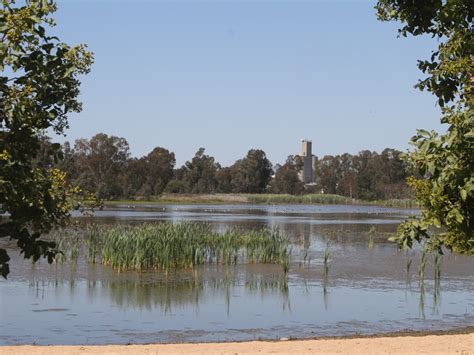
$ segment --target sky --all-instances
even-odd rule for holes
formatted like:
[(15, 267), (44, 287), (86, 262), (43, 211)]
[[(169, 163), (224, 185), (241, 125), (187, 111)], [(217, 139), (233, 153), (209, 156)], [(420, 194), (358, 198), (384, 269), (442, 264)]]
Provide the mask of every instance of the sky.
[(387, 147), (405, 150), (409, 147), (408, 141), (418, 128), (443, 129), (439, 123), (440, 112), (432, 95), (412, 87), (422, 75), (416, 65), (418, 59), (428, 58), (436, 45), (435, 38), (397, 38), (398, 24), (377, 21), (373, 7), (376, 1), (223, 0), (219, 1), (181, 0), (59, 0), (54, 32), (68, 44), (86, 43), (94, 53), (95, 62), (89, 75), (82, 77), (81, 97), (83, 112), (71, 116), (67, 138), (56, 137), (57, 141), (89, 138), (98, 132), (125, 137), (129, 143), (132, 156), (141, 157), (159, 145), (176, 153), (177, 167), (190, 159), (201, 146), (225, 167), (245, 155), (250, 148), (263, 149), (274, 164), (284, 162), (287, 156), (299, 152), (301, 138), (313, 140), (313, 154), (319, 156), (352, 153), (365, 149), (380, 151)]

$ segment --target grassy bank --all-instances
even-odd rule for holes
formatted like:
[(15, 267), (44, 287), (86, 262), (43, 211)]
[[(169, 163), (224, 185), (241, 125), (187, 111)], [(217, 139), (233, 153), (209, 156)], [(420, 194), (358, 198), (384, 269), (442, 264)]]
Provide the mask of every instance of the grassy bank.
[(68, 230), (70, 231), (58, 230), (51, 234), (50, 238), (57, 243), (58, 248), (64, 252), (57, 260), (61, 262), (68, 262), (75, 263), (80, 256), (86, 257), (90, 263), (98, 262), (109, 266), (118, 271), (134, 270), (138, 271), (157, 270), (166, 271), (177, 268), (192, 269), (197, 265), (208, 264), (221, 264), (228, 265), (240, 263), (272, 263), (282, 265), (286, 274), (288, 270), (289, 258), (288, 238), (277, 229), (262, 229), (246, 232), (230, 229), (223, 232), (214, 232), (209, 225), (183, 222), (179, 223), (164, 222), (162, 223), (146, 223), (138, 225), (123, 225), (107, 226), (89, 225), (82, 231)]
[(164, 195), (148, 200), (127, 200), (107, 201), (106, 204), (144, 204), (149, 203), (172, 204), (270, 204), (305, 204), (309, 205), (330, 204), (367, 205), (373, 205), (385, 207), (404, 208), (417, 208), (416, 200), (411, 199), (396, 199), (372, 201), (367, 201), (359, 200), (339, 195), (329, 194), (313, 194), (299, 195), (277, 194), (162, 194)]
[(313, 194), (299, 195), (277, 194), (254, 194), (250, 195), (246, 195), (248, 202), (258, 204), (354, 204), (356, 200), (346, 197), (338, 195), (324, 194)]

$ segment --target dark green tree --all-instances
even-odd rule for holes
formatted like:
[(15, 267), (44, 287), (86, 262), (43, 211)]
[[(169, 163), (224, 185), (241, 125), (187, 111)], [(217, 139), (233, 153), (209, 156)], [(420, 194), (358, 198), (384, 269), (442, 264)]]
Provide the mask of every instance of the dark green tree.
[[(56, 253), (55, 244), (41, 239), (41, 235), (56, 227), (67, 223), (71, 208), (78, 207), (73, 201), (78, 190), (68, 186), (64, 174), (57, 169), (51, 169), (41, 164), (34, 164), (40, 154), (42, 137), (46, 129), (62, 135), (68, 126), (68, 115), (73, 112), (81, 112), (81, 103), (77, 100), (80, 84), (78, 75), (88, 73), (93, 58), (83, 45), (72, 47), (62, 42), (56, 37), (47, 34), (54, 23), (50, 15), (57, 9), (53, 1), (39, 0), (30, 0), (17, 4), (12, 0), (2, 0), (0, 7), (0, 204), (0, 213), (8, 213), (9, 217), (0, 221), (0, 238), (8, 237), (15, 240), (25, 258), (31, 258), (35, 261), (44, 256), (51, 263)], [(5, 277), (9, 272), (9, 257), (4, 249), (0, 249), (0, 274)], [(59, 144), (52, 144), (50, 149), (58, 153), (60, 148)]]
[(232, 183), (234, 192), (247, 193), (261, 193), (265, 192), (269, 184), (273, 172), (271, 163), (263, 150), (255, 149), (248, 150), (248, 152), (246, 157), (236, 162), (232, 168)]
[(377, 189), (377, 182), (382, 180), (385, 172), (381, 170), (381, 162), (377, 153), (368, 150), (364, 150), (354, 157), (354, 162), (355, 168), (358, 173), (358, 198), (365, 200), (374, 200), (381, 199), (384, 197)]
[(216, 174), (220, 166), (217, 162), (216, 164), (214, 157), (205, 154), (205, 148), (199, 148), (192, 160), (185, 163), (184, 168), (183, 180), (188, 187), (190, 193), (214, 193), (217, 188), (217, 183)]
[(144, 162), (144, 170), (140, 173), (144, 175), (145, 179), (139, 194), (147, 197), (160, 195), (164, 190), (169, 181), (173, 178), (173, 170), (176, 162), (174, 153), (170, 152), (166, 148), (155, 147), (146, 157), (142, 158)]
[(299, 175), (301, 168), (297, 161), (295, 156), (290, 155), (287, 159), (284, 165), (283, 165), (277, 169), (273, 180), (271, 186), (271, 191), (275, 193), (280, 193), (296, 195), (304, 193), (304, 184), (300, 181)]
[(232, 176), (233, 176), (231, 167), (222, 167), (216, 172), (217, 188), (217, 192), (222, 193), (229, 193), (234, 192), (232, 182)]
[(142, 197), (142, 189), (146, 182), (146, 176), (145, 174), (147, 170), (146, 162), (144, 158), (131, 158), (127, 160), (127, 161), (122, 171), (120, 180), (122, 186), (123, 196), (127, 198), (138, 198)]
[(322, 158), (318, 160), (315, 171), (316, 178), (316, 182), (318, 189), (324, 193), (331, 194), (335, 194), (337, 190), (338, 184), (338, 174), (339, 162), (337, 158), (332, 156), (327, 155)]
[(75, 153), (75, 162), (79, 168), (77, 178), (75, 182), (82, 188), (87, 191), (94, 192), (98, 198), (105, 199), (112, 199), (123, 195), (122, 187), (118, 178), (123, 172), (130, 155), (128, 142), (124, 138), (113, 136), (109, 136), (103, 133), (98, 133), (89, 140), (85, 139), (80, 139), (76, 140), (74, 149)]

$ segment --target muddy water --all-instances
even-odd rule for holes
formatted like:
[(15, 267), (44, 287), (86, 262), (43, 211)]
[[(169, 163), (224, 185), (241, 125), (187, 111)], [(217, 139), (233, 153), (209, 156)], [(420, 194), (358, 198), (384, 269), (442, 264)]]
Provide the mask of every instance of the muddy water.
[[(434, 256), (428, 255), (425, 282), (420, 282), (418, 275), (419, 251), (401, 252), (386, 239), (395, 231), (398, 222), (417, 211), (360, 206), (218, 206), (211, 205), (173, 206), (146, 205), (131, 206), (112, 206), (90, 218), (78, 217), (78, 222), (111, 223), (140, 223), (144, 221), (187, 220), (210, 223), (217, 229), (232, 227), (251, 228), (262, 226), (276, 226), (286, 231), (293, 243), (289, 279), (283, 277), (281, 267), (273, 265), (238, 265), (234, 267), (205, 266), (192, 271), (178, 271), (166, 276), (159, 273), (117, 273), (106, 267), (88, 264), (81, 260), (76, 264), (52, 265), (42, 262), (34, 265), (21, 259), (13, 247), (9, 245), (12, 271), (8, 281), (0, 281), (0, 344), (89, 344), (243, 340), (381, 333), (404, 330), (435, 330), (454, 329), (474, 325), (474, 258), (448, 254), (442, 258), (441, 281), (439, 285), (433, 281)], [(329, 242), (329, 277), (323, 275), (323, 255)], [(410, 271), (406, 270), (411, 259)], [(373, 246), (369, 241), (372, 234)]]

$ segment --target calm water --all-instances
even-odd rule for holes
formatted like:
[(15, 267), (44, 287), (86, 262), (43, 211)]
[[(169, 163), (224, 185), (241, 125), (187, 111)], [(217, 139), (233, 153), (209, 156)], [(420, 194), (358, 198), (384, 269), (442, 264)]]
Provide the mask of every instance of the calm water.
[[(127, 206), (123, 205), (100, 211), (92, 218), (77, 217), (79, 222), (112, 223), (140, 223), (144, 221), (183, 220), (211, 223), (217, 230), (231, 227), (248, 228), (275, 226), (285, 230), (292, 242), (290, 273), (288, 280), (283, 277), (281, 267), (273, 265), (238, 265), (234, 267), (208, 266), (191, 271), (176, 272), (166, 277), (159, 273), (117, 273), (106, 267), (79, 262), (75, 265), (49, 265), (43, 261), (35, 265), (21, 259), (9, 244), (12, 271), (8, 281), (0, 281), (0, 344), (88, 344), (242, 340), (380, 333), (404, 330), (440, 330), (474, 326), (474, 258), (446, 254), (442, 259), (442, 278), (439, 287), (433, 283), (433, 256), (428, 256), (425, 282), (420, 285), (418, 278), (418, 251), (400, 252), (386, 238), (395, 231), (398, 222), (417, 211), (361, 206), (219, 206), (211, 205), (169, 206), (147, 205)], [(322, 257), (328, 241), (330, 246), (329, 279), (323, 277)], [(369, 247), (369, 229), (375, 228), (373, 247)], [(410, 273), (405, 272), (408, 260), (412, 260)]]

